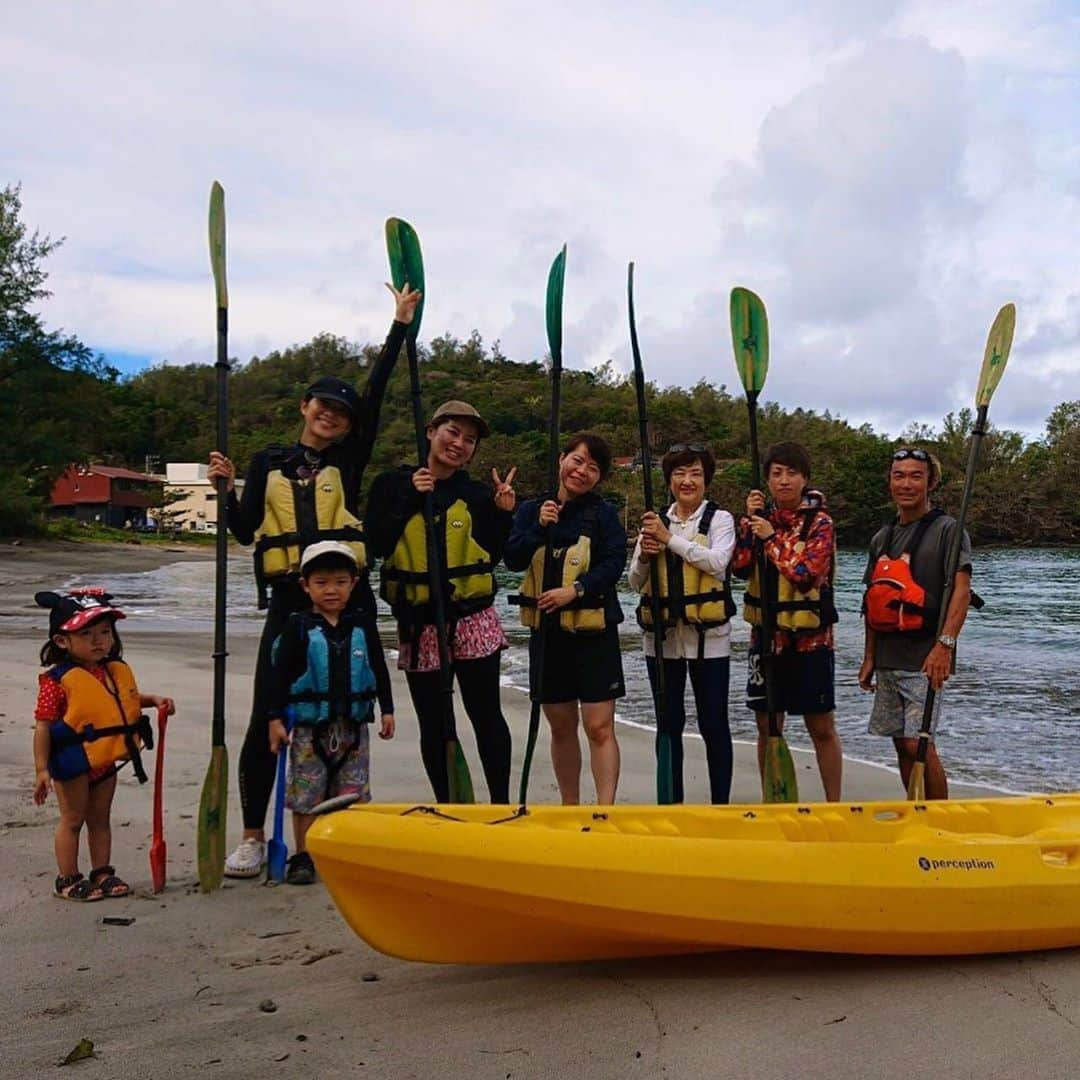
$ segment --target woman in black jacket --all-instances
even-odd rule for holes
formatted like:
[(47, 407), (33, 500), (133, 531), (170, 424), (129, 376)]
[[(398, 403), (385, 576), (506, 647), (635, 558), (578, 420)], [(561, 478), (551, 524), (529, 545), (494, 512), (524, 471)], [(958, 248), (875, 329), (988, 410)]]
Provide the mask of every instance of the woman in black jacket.
[(228, 877), (257, 877), (266, 857), (264, 821), (276, 773), (276, 758), (269, 748), (267, 702), (270, 680), (271, 649), (290, 614), (307, 606), (307, 599), (299, 583), (299, 562), (304, 548), (317, 541), (335, 539), (351, 544), (363, 569), (352, 600), (375, 616), (376, 602), (367, 578), (358, 505), (363, 474), (372, 454), (384, 392), (421, 294), (406, 287), (401, 292), (388, 285), (395, 297), (395, 317), (383, 348), (360, 395), (347, 381), (328, 375), (309, 386), (299, 406), (305, 424), (297, 442), (291, 446), (272, 446), (253, 455), (246, 476), (242, 499), (235, 494), (235, 464), (218, 451), (211, 452), (208, 479), (226, 478), (228, 527), (239, 544), (256, 543), (255, 566), (259, 608), (267, 611), (257, 658), (250, 720), (239, 760), (239, 780), (244, 832), (240, 843), (227, 859), (224, 872)]
[[(621, 761), (614, 726), (615, 700), (625, 695), (617, 626), (623, 617), (615, 588), (626, 563), (626, 535), (615, 509), (594, 491), (611, 469), (611, 451), (601, 437), (583, 432), (568, 440), (559, 459), (559, 486), (556, 498), (529, 500), (518, 511), (505, 551), (506, 566), (512, 570), (528, 570), (519, 599), (524, 624), (530, 627), (530, 686), (532, 699), (541, 703), (550, 726), (552, 761), (563, 804), (579, 804), (582, 756), (578, 733), (579, 720), (589, 741), (591, 767), (599, 804), (614, 804)], [(543, 671), (538, 665), (540, 619), (549, 618), (543, 652)], [(545, 575), (545, 546), (549, 533), (553, 549), (551, 563)]]
[(516, 503), (512, 468), (504, 481), (493, 468), (494, 487), (471, 479), (465, 470), (480, 441), (490, 431), (478, 412), (466, 402), (450, 401), (438, 406), (427, 427), (428, 457), (423, 467), (403, 467), (377, 476), (369, 495), (367, 531), (372, 553), (381, 557), (380, 594), (390, 605), (398, 624), (399, 668), (404, 669), (420, 728), (422, 761), (438, 802), (450, 798), (445, 749), (445, 691), (430, 592), (426, 528), (422, 511), (426, 494), (433, 493), (440, 576), (452, 672), (459, 684), (464, 707), (473, 727), (492, 803), (509, 803), (511, 739), (500, 701), (500, 654), (508, 644), (493, 603), (496, 590), (494, 569), (500, 560)]

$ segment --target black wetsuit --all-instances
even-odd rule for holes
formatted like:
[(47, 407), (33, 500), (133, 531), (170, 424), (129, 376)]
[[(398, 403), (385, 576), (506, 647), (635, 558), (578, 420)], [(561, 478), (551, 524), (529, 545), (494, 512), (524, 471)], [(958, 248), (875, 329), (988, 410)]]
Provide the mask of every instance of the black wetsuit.
[[(229, 530), (240, 544), (251, 545), (264, 518), (267, 480), (272, 463), (289, 479), (304, 478), (329, 465), (340, 471), (347, 511), (359, 518), (359, 499), (363, 474), (372, 454), (384, 393), (405, 336), (406, 324), (394, 322), (360, 396), (360, 410), (347, 437), (319, 452), (298, 443), (284, 451), (267, 449), (255, 454), (246, 473), (242, 498), (231, 493), (227, 504)], [(276, 755), (270, 753), (267, 726), (267, 699), (270, 682), (270, 661), (272, 645), (291, 613), (307, 606), (307, 598), (295, 575), (271, 580), (267, 613), (259, 648), (254, 679), (251, 717), (239, 759), (239, 784), (245, 829), (262, 829), (276, 774)], [(354, 590), (352, 603), (374, 617), (377, 604), (365, 573)]]

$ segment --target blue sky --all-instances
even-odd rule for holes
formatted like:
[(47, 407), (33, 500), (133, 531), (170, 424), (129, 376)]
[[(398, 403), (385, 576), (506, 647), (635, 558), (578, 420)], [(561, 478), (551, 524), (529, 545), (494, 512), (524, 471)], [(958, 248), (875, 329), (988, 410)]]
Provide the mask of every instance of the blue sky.
[(330, 3), (204, 4), (197, 0), (169, 11), (118, 3), (22, 5), (0, 27), (8, 75), (0, 89), (1, 179), (22, 182), (25, 220), (66, 242), (50, 261), (52, 297), (42, 307), (49, 325), (73, 332), (130, 371), (145, 363), (213, 360), (213, 303), (205, 236), (210, 180), (227, 189), (232, 353), (244, 359), (330, 331), (360, 342), (381, 340), (391, 312), (381, 226), (389, 214), (411, 219), (424, 245), (429, 289), (422, 337), (477, 330), (515, 360), (546, 352), (542, 306), (547, 265), (567, 241), (565, 357), (571, 367), (630, 364), (625, 309), (626, 262), (636, 261), (636, 306), (647, 373), (663, 383), (734, 382), (726, 310), (732, 285), (753, 287), (768, 303), (774, 349), (766, 395), (896, 432), (970, 402), (988, 327), (1002, 302), (1018, 303), (1013, 361), (992, 408), (996, 422), (1037, 434), (1055, 403), (1080, 397), (1080, 298), (1074, 245), (1080, 232), (1080, 23), (1075, 3), (996, 2), (627, 3)]

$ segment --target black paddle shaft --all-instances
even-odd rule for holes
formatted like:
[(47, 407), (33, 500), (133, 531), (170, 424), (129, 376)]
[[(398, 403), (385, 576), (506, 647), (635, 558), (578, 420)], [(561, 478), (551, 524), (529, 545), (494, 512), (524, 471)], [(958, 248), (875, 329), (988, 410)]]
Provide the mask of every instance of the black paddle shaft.
[[(430, 599), (435, 626), (444, 699), (444, 733), (447, 738), (456, 738), (452, 712), (453, 676), (450, 661), (442, 581), (442, 561), (440, 557), (435, 528), (434, 494), (428, 491), (424, 498), (423, 508), (427, 553)], [(419, 467), (425, 467), (428, 459), (428, 447), (422, 401), (415, 338), (410, 334), (406, 339), (415, 434)]]
[[(780, 734), (774, 695), (774, 673), (772, 669), (775, 643), (772, 606), (769, 595), (768, 576), (768, 561), (762, 542), (755, 540), (754, 546), (757, 565), (760, 591), (761, 671), (764, 684), (769, 734), (773, 738)], [(752, 483), (755, 490), (763, 491), (757, 424), (757, 391), (746, 391), (752, 462)]]
[[(965, 522), (973, 489), (982, 439), (986, 433), (988, 405), (980, 405), (977, 410), (968, 457), (961, 503), (945, 561), (945, 582), (940, 606), (937, 633), (942, 634), (952, 598), (962, 547)], [(916, 759), (918, 763), (925, 765), (928, 752), (936, 692), (933, 686), (928, 686), (925, 702)]]
[[(539, 729), (547, 639), (551, 618), (539, 612), (536, 647), (533, 654), (537, 674), (535, 679), (536, 691), (530, 706), (530, 717), (519, 791), (519, 802), (523, 807), (527, 802), (527, 793), (532, 760)], [(549, 420), (548, 487), (550, 497), (557, 500), (559, 483), (560, 420), (561, 410), (561, 354), (553, 350), (550, 375), (551, 387), (551, 408)], [(545, 536), (541, 592), (547, 588), (552, 573), (553, 545), (549, 526)]]
[[(227, 507), (228, 495), (226, 477), (218, 476), (215, 481), (216, 493), (216, 542), (213, 680), (212, 746), (225, 746), (225, 737), (226, 621), (227, 556), (228, 552)], [(217, 435), (217, 448), (222, 455), (228, 455), (229, 400), (227, 343), (228, 333), (228, 309), (219, 305), (217, 312), (216, 407)]]
[[(637, 335), (633, 293), (633, 262), (628, 269), (628, 300), (629, 322), (634, 368), (634, 378), (637, 406), (644, 503), (646, 512), (654, 512), (652, 465), (649, 443), (647, 408), (643, 367)], [(663, 658), (663, 645), (665, 634), (663, 622), (663, 609), (659, 585), (659, 560), (662, 556), (652, 556), (649, 561), (650, 601), (655, 657), (654, 704), (658, 731), (662, 738), (667, 738), (664, 727), (665, 677)]]

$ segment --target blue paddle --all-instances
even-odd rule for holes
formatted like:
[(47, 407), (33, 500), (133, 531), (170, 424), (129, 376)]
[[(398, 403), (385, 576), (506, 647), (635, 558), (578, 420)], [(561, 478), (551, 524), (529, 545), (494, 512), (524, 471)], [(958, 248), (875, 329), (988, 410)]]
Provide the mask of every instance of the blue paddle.
[(288, 849), (284, 837), (284, 810), (288, 746), (283, 746), (278, 753), (273, 835), (268, 845), (267, 864), (267, 882), (284, 883)]

